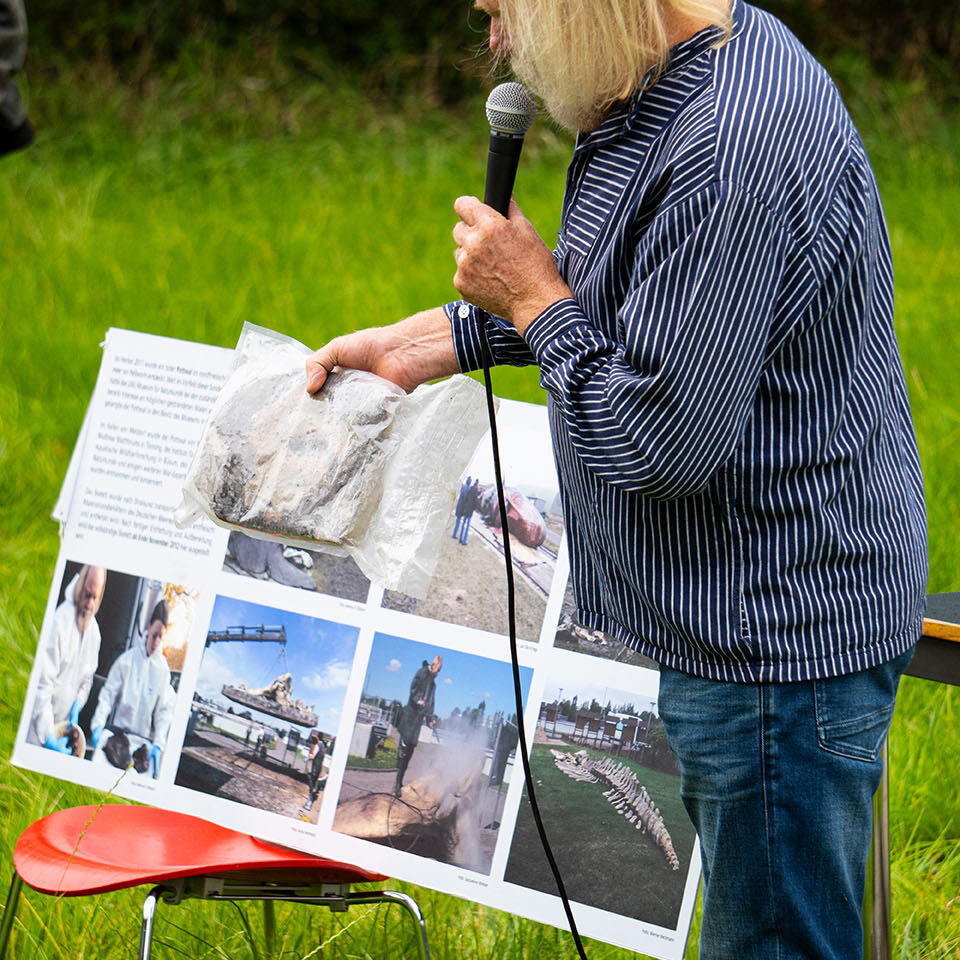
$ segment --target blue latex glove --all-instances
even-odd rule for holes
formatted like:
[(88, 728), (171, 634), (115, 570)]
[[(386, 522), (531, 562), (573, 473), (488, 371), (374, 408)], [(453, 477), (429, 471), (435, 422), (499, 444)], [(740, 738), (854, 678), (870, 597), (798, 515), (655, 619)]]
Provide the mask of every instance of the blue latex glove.
[(72, 705), (70, 710), (68, 719), (71, 726), (76, 726), (78, 723), (81, 705), (79, 700), (75, 700)]
[(91, 732), (91, 738), (90, 742), (95, 750), (98, 746), (103, 733), (103, 726), (102, 725), (93, 728)]
[(156, 778), (158, 774), (159, 759), (162, 753), (160, 746), (154, 744), (151, 748), (148, 755), (148, 760), (151, 765), (152, 771), (152, 777)]
[(51, 734), (45, 741), (44, 746), (49, 749), (69, 755), (72, 753), (68, 745), (68, 737), (64, 736), (59, 738)]

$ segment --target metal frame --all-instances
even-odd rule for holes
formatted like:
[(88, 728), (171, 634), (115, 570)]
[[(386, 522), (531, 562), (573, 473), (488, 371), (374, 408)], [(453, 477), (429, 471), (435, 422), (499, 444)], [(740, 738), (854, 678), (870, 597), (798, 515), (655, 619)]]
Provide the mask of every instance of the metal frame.
[(889, 850), (889, 773), (887, 745), (885, 740), (882, 750), (883, 769), (881, 781), (873, 800), (873, 825), (870, 851), (867, 863), (864, 903), (862, 913), (864, 939), (863, 944), (863, 960), (891, 960), (891, 904)]
[[(874, 798), (872, 839), (867, 868), (864, 903), (862, 914), (864, 941), (864, 960), (892, 960), (891, 917), (891, 896), (889, 856), (889, 768), (887, 744), (885, 740), (882, 750), (883, 769), (881, 783)], [(947, 639), (948, 635), (937, 636), (935, 627), (925, 621), (924, 634), (920, 638), (913, 658), (905, 671), (905, 675), (952, 685), (960, 685), (960, 643), (955, 639)], [(935, 598), (940, 601), (957, 595), (931, 595), (928, 601)]]
[[(398, 904), (410, 915), (415, 923), (420, 960), (431, 960), (424, 918), (415, 900), (406, 894), (389, 890), (351, 892), (349, 883), (282, 883), (274, 881), (233, 880), (228, 877), (200, 876), (165, 882), (152, 888), (143, 903), (138, 960), (151, 960), (153, 929), (158, 904), (176, 905), (187, 899), (222, 900), (258, 900), (264, 903), (265, 934), (269, 956), (273, 955), (275, 928), (273, 920), (273, 902), (278, 901), (324, 906), (335, 912), (346, 912), (350, 906), (372, 904)], [(0, 960), (4, 960), (15, 917), (23, 880), (14, 870), (0, 927)]]

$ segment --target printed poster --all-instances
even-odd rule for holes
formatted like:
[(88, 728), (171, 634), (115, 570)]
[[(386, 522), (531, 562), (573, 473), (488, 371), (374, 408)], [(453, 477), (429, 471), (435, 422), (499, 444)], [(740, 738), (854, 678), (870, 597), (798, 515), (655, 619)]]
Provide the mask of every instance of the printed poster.
[[(497, 418), (509, 517), (500, 518), (488, 435), (450, 495), (451, 510), (435, 575), (422, 599), (387, 590), (368, 580), (351, 559), (260, 540), (201, 521), (181, 531), (171, 521), (194, 448), (230, 362), (231, 350), (115, 329), (107, 335), (100, 374), (56, 510), (63, 536), (14, 751), (16, 765), (198, 817), (560, 927), (567, 926), (524, 794), (517, 725), (523, 723), (539, 802), (582, 934), (667, 960), (683, 957), (701, 868), (695, 834), (680, 800), (678, 771), (657, 712), (657, 664), (576, 621), (569, 586), (562, 514), (544, 407), (502, 400)], [(524, 711), (517, 716), (507, 635), (503, 537), (509, 536), (515, 569), (519, 658)]]

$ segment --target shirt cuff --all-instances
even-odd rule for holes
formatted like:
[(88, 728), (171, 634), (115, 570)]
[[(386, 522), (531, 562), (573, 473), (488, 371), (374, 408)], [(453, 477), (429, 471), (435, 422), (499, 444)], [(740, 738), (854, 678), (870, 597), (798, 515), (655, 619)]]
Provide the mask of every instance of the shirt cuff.
[(483, 369), (485, 365), (493, 366), (493, 359), (484, 330), (484, 312), (465, 301), (456, 301), (445, 305), (443, 309), (450, 322), (456, 358), (461, 372), (466, 373), (477, 370)]
[(581, 308), (574, 298), (565, 298), (550, 305), (529, 324), (524, 334), (524, 338), (541, 369), (550, 367), (551, 355), (558, 339), (564, 335), (586, 324)]

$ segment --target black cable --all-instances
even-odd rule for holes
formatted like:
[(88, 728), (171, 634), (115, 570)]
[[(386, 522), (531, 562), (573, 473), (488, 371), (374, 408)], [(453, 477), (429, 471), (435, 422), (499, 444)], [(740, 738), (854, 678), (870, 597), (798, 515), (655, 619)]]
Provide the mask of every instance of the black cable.
[(586, 956), (559, 868), (549, 843), (536, 799), (523, 723), (524, 709), (517, 645), (514, 578), (509, 536), (507, 512), (501, 471), (495, 408), (489, 365), (485, 363), (483, 368), (490, 428), (494, 470), (497, 489), (506, 572), (509, 638), (517, 715), (518, 745), (522, 763), (528, 799), (543, 849), (553, 874), (574, 941), (581, 960), (587, 960)]

